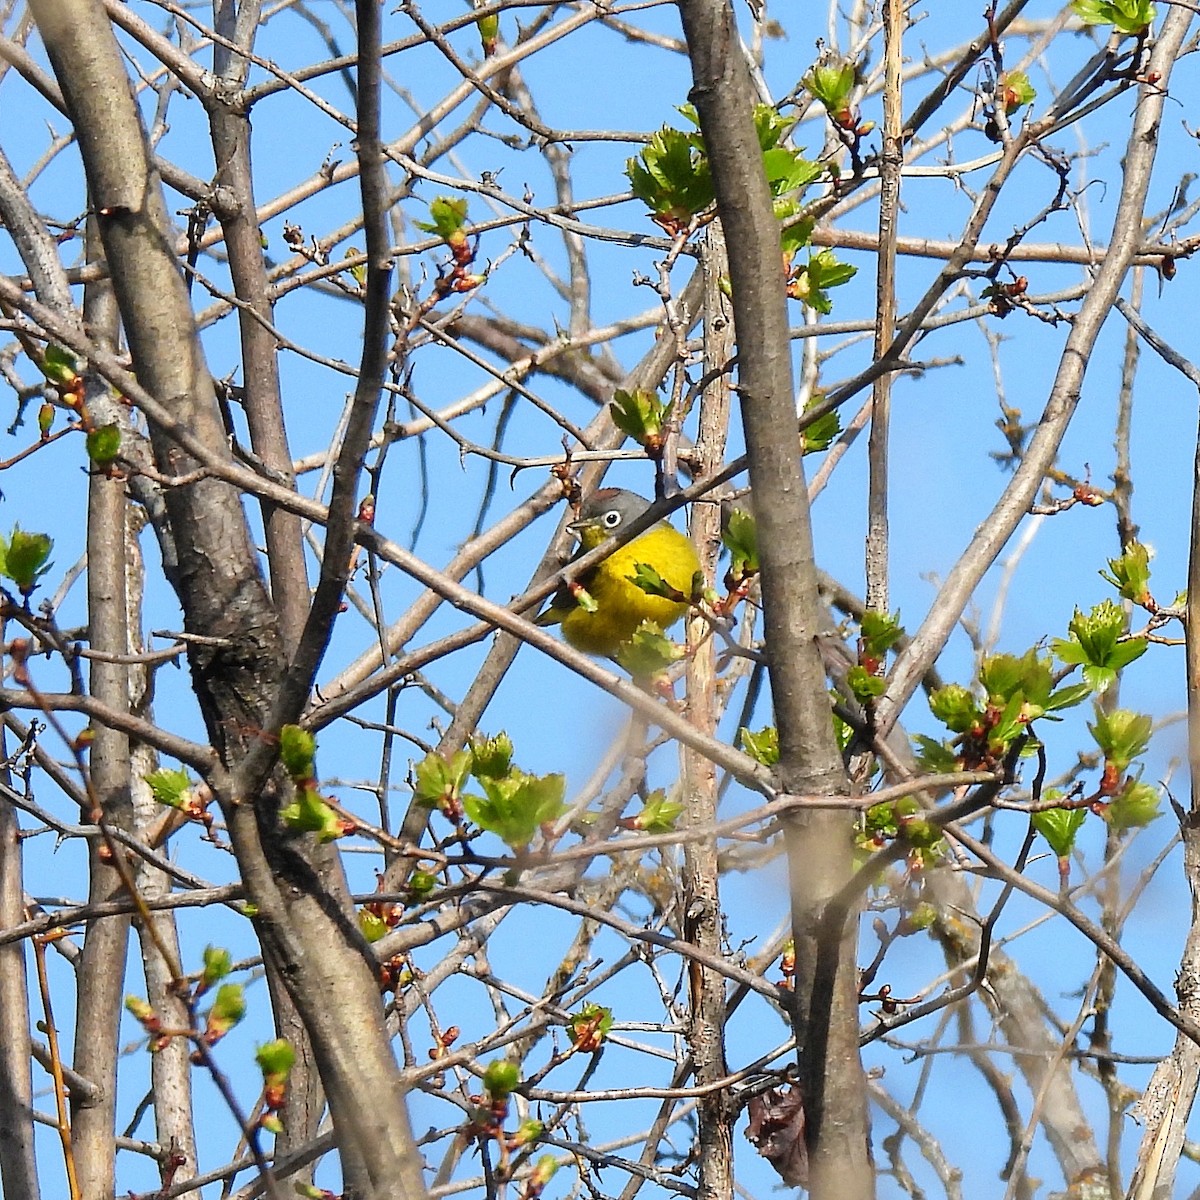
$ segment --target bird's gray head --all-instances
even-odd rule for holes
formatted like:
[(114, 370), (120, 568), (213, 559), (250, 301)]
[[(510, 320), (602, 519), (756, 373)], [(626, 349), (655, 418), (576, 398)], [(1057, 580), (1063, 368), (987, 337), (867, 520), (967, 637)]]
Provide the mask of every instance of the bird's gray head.
[(625, 489), (603, 488), (594, 492), (582, 505), (578, 519), (570, 524), (569, 528), (576, 533), (592, 529), (603, 532), (606, 537), (615, 534), (650, 508), (650, 503), (642, 497)]

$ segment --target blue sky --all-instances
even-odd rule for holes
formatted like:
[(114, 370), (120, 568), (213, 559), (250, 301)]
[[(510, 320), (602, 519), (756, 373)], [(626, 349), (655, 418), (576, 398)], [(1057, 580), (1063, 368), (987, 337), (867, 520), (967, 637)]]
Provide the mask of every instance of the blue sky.
[[(1001, 449), (995, 381), (1031, 421), (1045, 402), (1066, 330), (1019, 314), (950, 326), (924, 339), (912, 356), (931, 365), (921, 377), (896, 380), (893, 417), (892, 604), (912, 629), (1007, 478), (990, 456)], [(523, 72), (545, 122), (555, 128), (653, 130), (685, 101), (690, 79), (683, 56), (593, 26), (532, 59)], [(1155, 552), (1155, 596), (1168, 603), (1185, 583), (1196, 401), (1187, 382), (1143, 351), (1133, 417), (1134, 516)], [(509, 731), (528, 770), (567, 772), (569, 793), (583, 786), (625, 721), (619, 704), (528, 648), (488, 709), (483, 728)], [(1013, 571), (996, 648), (1017, 653), (1064, 633), (1071, 614), (1112, 594), (1097, 572), (1117, 550), (1112, 508), (1076, 508), (1041, 522)], [(439, 565), (472, 533), (488, 464), (433, 436), (393, 447), (377, 523), (406, 543), (428, 478), (434, 498), (415, 549)], [(936, 1059), (922, 1115), (966, 1172), (966, 1195), (993, 1195), (1006, 1149), (990, 1099), (956, 1057)], [(83, 548), (83, 457), (76, 439), (65, 439), (7, 475), (0, 529), (16, 522), (54, 534), (56, 568), (64, 572)], [(1105, 243), (1120, 183), (1119, 162), (1132, 99), (1126, 95), (1053, 143), (1081, 156), (1071, 169), (1080, 209), (1051, 215), (1030, 240), (1078, 242), (1081, 213), (1095, 242)], [(327, 158), (349, 158), (348, 133), (301, 101), (280, 94), (254, 111), (256, 184), (264, 201), (311, 177)], [(1094, 356), (1060, 466), (1105, 488), (1114, 467), (1113, 430), (1125, 329), (1114, 314)], [(857, 443), (813, 508), (820, 565), (860, 592), (865, 521), (865, 441)], [(1177, 853), (1152, 882), (1129, 925), (1128, 942), (1160, 987), (1169, 991), (1186, 927), (1187, 905)], [(352, 381), (292, 353), (281, 358), (293, 452), (310, 454), (327, 446)], [(571, 920), (541, 909), (509, 919), (488, 947), (494, 972), (536, 993), (575, 929)], [(359, 308), (342, 298), (298, 292), (280, 301), (274, 318), (288, 337), (313, 351), (353, 363), (358, 355)], [(1022, 934), (1012, 952), (1065, 1013), (1094, 960), (1086, 942), (1055, 920)], [(753, 954), (786, 913), (786, 886), (778, 860), (754, 874), (731, 874), (723, 885), (732, 945)], [(632, 283), (662, 256), (643, 249), (593, 245), (592, 319), (599, 325), (651, 307), (655, 293)], [(963, 180), (913, 178), (904, 183), (902, 234), (956, 240), (985, 170)], [(506, 193), (549, 203), (552, 182), (536, 151), (513, 151), (494, 138), (469, 138), (437, 169), (445, 174), (494, 172)], [(568, 312), (537, 266), (518, 254), (506, 259), (474, 301), (552, 331)], [(1182, 99), (1195, 94), (1195, 61), (1178, 64), (1148, 213), (1160, 212), (1197, 158)], [(1156, 646), (1127, 673), (1121, 702), (1165, 720), (1183, 705), (1182, 650)], [(1146, 277), (1145, 318), (1186, 355), (1195, 339), (1188, 262), (1172, 284)], [(323, 778), (362, 782), (377, 771), (379, 735), (339, 724), (322, 735), (318, 762)], [(9, 82), (20, 103), (0, 103), (0, 141), (19, 173), (30, 170), (45, 147), (45, 105)], [(636, 144), (580, 141), (571, 147), (576, 201), (625, 191), (622, 167)], [(547, 517), (488, 560), (486, 595), (501, 602), (522, 589), (554, 526)], [(440, 408), (481, 383), (481, 375), (449, 353), (425, 349), (413, 356), (412, 386), (425, 402)], [(30, 845), (30, 891), (75, 896), (83, 888), (78, 849), (41, 836)], [(998, 241), (1054, 195), (1054, 176), (1042, 163), (1025, 164), (984, 235)], [(205, 179), (212, 169), (199, 103), (176, 95), (162, 149)], [(824, 16), (805, 29), (784, 10), (790, 40), (768, 44), (767, 82), (778, 95), (791, 89), (812, 59)], [(932, 0), (907, 42), (912, 59), (974, 33), (978, 15), (954, 0)], [(1122, 983), (1115, 1018), (1118, 1049), (1135, 1055), (1165, 1052), (1171, 1034)], [(421, 108), (432, 105), (452, 83), (453, 71), (427, 48), (400, 56), (388, 68)], [(627, 973), (596, 995), (625, 1023), (660, 1019), (660, 987), (645, 970)], [(495, 1027), (481, 984), (461, 977), (437, 992), (438, 1016), (463, 1025), (464, 1040)], [(324, 53), (312, 27), (293, 13), (271, 21), (258, 51), (294, 68)], [(730, 1065), (747, 1061), (784, 1038), (784, 1026), (752, 999), (730, 1024)], [(76, 158), (64, 151), (31, 189), (36, 204), (64, 221), (82, 210)], [(253, 1017), (220, 1047), (247, 1106), (258, 1084), (243, 1067), (265, 1035), (266, 988), (252, 988)], [(935, 946), (912, 937), (888, 958), (887, 978), (898, 995), (917, 991), (942, 969)], [(1091, 37), (1067, 34), (1030, 71), (1041, 104), (1095, 49)], [(318, 238), (342, 224), (358, 199), (353, 181), (308, 200), (288, 216)], [(521, 403), (504, 442), (509, 454), (553, 455), (561, 444), (552, 422)], [(1166, 779), (1186, 804), (1183, 733), (1178, 723), (1163, 730), (1145, 761), (1146, 779)], [(220, 913), (181, 921), (192, 964), (210, 939), (252, 952), (240, 921)], [(158, 719), (194, 736), (200, 730), (184, 674), (159, 672)], [(845, 251), (860, 275), (836, 295), (835, 320), (874, 316), (872, 258)], [(341, 621), (321, 677), (328, 678), (372, 642), (368, 626), (352, 611)], [(875, 1045), (866, 1058), (898, 1097), (909, 1097), (923, 1068)], [(454, 697), (471, 682), (486, 645), (434, 665), (428, 678)], [(220, 1103), (201, 1103), (208, 1167), (227, 1158), (234, 1131)], [(236, 322), (228, 316), (204, 332), (214, 375), (237, 370)], [(184, 833), (178, 856), (214, 883), (232, 878), (231, 861)], [(1085, 735), (1083, 709), (1046, 735), (1055, 771), (1069, 767)], [(642, 1077), (648, 1059), (611, 1047), (591, 1083), (600, 1088)], [(436, 741), (437, 706), (414, 689), (404, 692), (399, 719), (407, 730)], [(601, 1104), (585, 1107), (586, 1128), (597, 1143), (635, 1125), (627, 1110)], [(901, 261), (899, 307), (904, 312), (928, 286), (938, 263), (919, 258)], [(1136, 840), (1122, 869), (1126, 883), (1172, 836), (1169, 816)], [(1029, 292), (1041, 296), (1083, 281), (1081, 268), (1029, 264)], [(178, 628), (177, 611), (156, 574), (152, 545), (149, 629)], [(939, 665), (946, 680), (969, 681), (975, 662), (968, 637), (957, 634)], [(758, 1196), (777, 1181), (738, 1136), (738, 1177)], [(640, 233), (657, 233), (639, 206), (629, 202), (586, 219)], [(595, 406), (542, 376), (532, 386), (582, 424)], [(496, 514), (543, 485), (543, 470), (498, 480)], [(386, 609), (394, 618), (417, 593), (416, 584), (390, 569), (382, 578)], [(552, 228), (532, 225), (532, 248), (556, 270), (565, 269), (561, 238)], [(868, 360), (869, 340), (832, 359), (821, 376), (827, 384), (850, 375)], [(458, 423), (463, 434), (486, 444), (501, 408), (498, 401)], [(646, 31), (679, 36), (671, 5), (629, 14)], [(445, 1104), (415, 1097), (417, 1132), (456, 1120)], [(123, 1111), (132, 1112), (146, 1068), (142, 1049), (127, 1058)], [(422, 181), (403, 210), (405, 236), (441, 188)], [(998, 566), (981, 585), (973, 607), (986, 627), (1003, 577)], [(653, 484), (648, 464), (618, 465), (609, 478), (646, 493)], [(1011, 856), (1024, 826), (1018, 817), (996, 819), (996, 850)], [(1006, 913), (1001, 933), (1013, 936), (1040, 911), (1017, 898)], [(983, 133), (965, 129), (952, 144), (960, 160), (988, 152)], [(413, 116), (393, 94), (384, 113), (389, 137), (408, 129)], [(502, 229), (480, 239), (480, 260), (500, 260), (514, 234)], [(462, 626), (463, 616), (447, 608), (420, 634), (422, 642)], [(270, 257), (286, 259), (282, 217), (263, 223)], [(1039, 1140), (1030, 1169), (1057, 1189), (1056, 1166)], [(351, 105), (341, 80), (330, 76), (313, 87), (346, 112)], [(1093, 821), (1076, 878), (1097, 865), (1101, 833)], [(657, 1062), (661, 1083), (674, 1065), (672, 1041), (636, 1030), (630, 1034), (673, 1054)], [(613, 347), (627, 367), (650, 345), (642, 332)], [(845, 217), (845, 228), (872, 230), (876, 211), (868, 204)], [(614, 962), (625, 943), (603, 934), (593, 955)], [(403, 811), (406, 749), (393, 772), (396, 812)], [(816, 118), (796, 138), (815, 152), (825, 135)], [(963, 1100), (982, 1131), (963, 1151)], [(373, 801), (348, 786), (335, 794), (373, 816)], [(78, 584), (61, 611), (65, 623), (83, 619)], [(1056, 864), (1045, 856), (1028, 873), (1054, 887)], [(385, 38), (412, 30), (401, 13), (386, 13)], [(669, 781), (675, 764), (665, 751), (652, 763), (655, 780)], [(443, 0), (426, 5), (427, 17), (444, 20), (462, 9)], [(918, 700), (905, 717), (913, 730), (933, 731)], [(0, 271), (19, 271), (10, 242), (0, 236)], [(47, 1181), (59, 1167), (50, 1137), (40, 1146)], [(354, 856), (354, 874), (369, 888), (374, 859)], [(150, 1175), (134, 1167), (121, 1187), (150, 1188)], [(1100, 1122), (1104, 1097), (1083, 1083), (1091, 1114)], [(1046, 18), (1061, 6), (1033, 0), (1025, 17)], [(200, 268), (224, 287), (224, 267), (206, 258)], [(418, 288), (438, 255), (411, 264)], [(469, 27), (453, 39), (463, 55), (475, 53)], [(29, 441), (29, 426), (6, 441), (5, 456)], [(69, 995), (70, 977), (56, 965), (57, 995)], [(41, 686), (58, 686), (52, 668), (38, 664)], [(1132, 1067), (1124, 1077), (1137, 1088), (1150, 1068)], [(934, 1019), (903, 1033), (914, 1040), (931, 1032)], [(469, 213), (481, 220), (487, 207), (473, 195)], [(418, 1026), (411, 1034), (418, 1059), (426, 1048)], [(603, 1182), (615, 1192), (624, 1182), (611, 1170)], [(566, 1171), (548, 1194), (567, 1195)], [(443, 953), (441, 942), (425, 954), (428, 967)], [(936, 1190), (914, 1154), (913, 1172)], [(567, 1087), (572, 1061), (553, 1078)], [(902, 1193), (885, 1177), (881, 1197)], [(970, 107), (965, 90), (948, 111)], [(363, 243), (351, 236), (332, 255)], [(381, 701), (362, 714), (381, 720)], [(663, 966), (668, 990), (678, 966)], [(734, 790), (730, 808), (750, 802)]]

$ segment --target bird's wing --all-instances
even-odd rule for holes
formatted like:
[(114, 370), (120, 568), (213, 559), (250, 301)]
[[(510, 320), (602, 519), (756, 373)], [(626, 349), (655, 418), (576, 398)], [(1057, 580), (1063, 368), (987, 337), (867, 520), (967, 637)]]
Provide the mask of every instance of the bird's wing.
[(536, 625), (545, 627), (559, 624), (564, 618), (574, 605), (568, 592), (566, 598), (566, 604), (562, 603), (561, 592), (553, 597), (549, 605), (533, 619)]
[[(534, 623), (540, 626), (550, 626), (558, 624), (578, 606), (577, 601), (571, 590), (565, 585), (561, 585), (551, 598), (546, 608), (534, 619)], [(588, 572), (586, 576), (578, 581), (587, 588), (595, 572)]]

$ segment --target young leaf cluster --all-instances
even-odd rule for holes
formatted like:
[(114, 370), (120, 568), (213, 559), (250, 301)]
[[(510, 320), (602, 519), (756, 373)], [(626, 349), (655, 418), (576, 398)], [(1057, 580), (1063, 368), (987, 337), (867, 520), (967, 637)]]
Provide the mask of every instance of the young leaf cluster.
[[(804, 425), (801, 431), (802, 454), (806, 455), (827, 450), (841, 432), (840, 415), (836, 409), (825, 413)], [(825, 402), (826, 398), (824, 392), (814, 391), (805, 407), (806, 414)]]
[(1086, 25), (1110, 24), (1120, 33), (1133, 36), (1143, 36), (1156, 17), (1156, 6), (1149, 0), (1072, 0), (1070, 8)]
[(35, 589), (39, 580), (50, 570), (49, 556), (53, 547), (53, 541), (47, 534), (26, 532), (17, 525), (7, 539), (0, 535), (0, 575), (14, 583), (24, 597), (28, 598)]
[(465, 228), (468, 204), (466, 198), (439, 197), (429, 204), (430, 221), (414, 221), (416, 227), (439, 237), (449, 245), (453, 246), (466, 240)]
[(613, 1023), (612, 1012), (610, 1008), (589, 1002), (584, 1004), (580, 1012), (572, 1016), (567, 1027), (567, 1034), (572, 1044), (577, 1051), (593, 1053), (601, 1048)]
[(739, 743), (744, 752), (763, 766), (771, 767), (777, 764), (779, 760), (778, 732), (774, 726), (768, 726), (756, 732), (744, 727), (739, 730)]
[[(682, 657), (685, 651), (669, 638), (657, 624), (648, 620), (642, 622), (629, 640), (621, 645), (616, 655), (617, 663), (635, 679), (653, 679)], [(661, 591), (655, 591), (654, 577), (658, 573), (644, 564), (637, 564), (635, 582), (650, 594), (665, 594)], [(659, 579), (663, 587), (668, 586)]]
[(1002, 761), (1017, 740), (1028, 736), (1032, 722), (1079, 703), (1092, 691), (1087, 683), (1056, 687), (1050, 661), (1032, 649), (1022, 656), (1002, 654), (985, 658), (980, 669), (981, 694), (957, 684), (946, 685), (929, 696), (933, 715), (956, 736), (951, 744), (922, 737), (917, 738), (923, 763), (932, 770), (993, 767)]
[(1056, 639), (1050, 644), (1055, 656), (1064, 664), (1081, 666), (1084, 680), (1096, 695), (1102, 694), (1114, 683), (1120, 671), (1141, 656), (1149, 646), (1146, 637), (1125, 636), (1126, 618), (1121, 608), (1111, 600), (1105, 600), (1091, 609), (1086, 616), (1077, 609), (1068, 627), (1068, 639)]
[[(845, 283), (855, 274), (855, 267), (839, 262), (832, 250), (822, 250), (796, 265), (795, 256), (812, 242), (813, 220), (804, 214), (802, 202), (806, 189), (827, 173), (824, 165), (783, 144), (794, 123), (768, 104), (756, 105), (754, 119), (766, 177), (773, 198), (775, 215), (782, 224), (781, 239), (789, 295), (825, 313), (832, 311), (828, 290)], [(715, 194), (706, 148), (698, 130), (680, 130), (664, 125), (638, 155), (627, 162), (626, 170), (634, 195), (648, 207), (652, 219), (673, 236), (688, 234), (714, 216)], [(693, 124), (699, 124), (694, 108), (685, 105), (678, 111)]]
[(1037, 94), (1026, 72), (1018, 70), (1005, 71), (997, 81), (997, 92), (1006, 115), (1011, 115), (1020, 108), (1032, 103)]
[(1076, 837), (1086, 818), (1086, 811), (1079, 807), (1060, 807), (1042, 810), (1034, 813), (1031, 818), (1034, 828), (1046, 840), (1052, 851), (1061, 861), (1068, 858), (1073, 849)]
[(699, 132), (685, 131), (664, 125), (637, 156), (627, 160), (626, 170), (634, 195), (650, 209), (652, 219), (672, 236), (695, 227), (702, 218), (711, 219), (715, 196), (708, 159)]
[(333, 841), (352, 831), (354, 827), (340, 817), (322, 797), (317, 789), (315, 774), (315, 739), (312, 734), (296, 725), (284, 725), (280, 733), (280, 758), (293, 783), (294, 791), (291, 803), (281, 809), (280, 817), (288, 827), (299, 832), (313, 832), (321, 843)]
[[(1092, 796), (1063, 807), (1033, 813), (1033, 824), (1060, 860), (1060, 877), (1065, 881), (1076, 837), (1084, 823), (1089, 809), (1104, 820), (1113, 831), (1121, 833), (1144, 827), (1154, 821), (1161, 813), (1161, 798), (1159, 789), (1141, 779), (1139, 774), (1125, 774), (1148, 747), (1152, 731), (1151, 717), (1126, 709), (1105, 710), (1097, 704), (1094, 721), (1088, 727), (1104, 761), (1100, 783)], [(1049, 789), (1044, 798), (1048, 800), (1059, 799), (1061, 794)]]
[(882, 675), (882, 668), (887, 654), (904, 634), (898, 615), (867, 611), (862, 615), (858, 645), (858, 661), (847, 673), (846, 682), (858, 704), (867, 707), (885, 693), (888, 684)]
[(757, 575), (760, 570), (756, 518), (748, 508), (739, 507), (735, 501), (723, 514), (721, 539), (723, 544), (730, 554), (730, 565), (727, 574), (727, 583), (730, 588), (735, 588)]
[(661, 451), (667, 404), (653, 392), (645, 390), (626, 391), (622, 389), (616, 389), (609, 407), (613, 423), (652, 455)]
[(1149, 562), (1151, 555), (1149, 547), (1136, 542), (1129, 545), (1120, 557), (1108, 560), (1109, 571), (1100, 571), (1101, 576), (1115, 587), (1122, 598), (1152, 611), (1156, 606), (1149, 590), (1150, 572)]
[[(516, 852), (524, 851), (542, 826), (551, 823), (564, 813), (565, 778), (562, 774), (532, 775), (512, 763), (512, 742), (504, 732), (493, 737), (475, 736), (468, 747), (448, 759), (433, 751), (414, 768), (414, 791), (417, 803), (440, 810), (447, 818), (460, 825), (465, 815), (483, 830), (495, 834)], [(482, 795), (464, 791), (471, 778), (479, 785)]]
[(632, 817), (623, 819), (620, 823), (623, 828), (654, 834), (663, 834), (673, 832), (679, 817), (684, 812), (684, 806), (677, 801), (669, 799), (664, 789), (657, 789), (646, 797), (642, 808), (638, 814)]
[(855, 840), (856, 851), (862, 861), (894, 840), (900, 839), (908, 845), (908, 861), (910, 866), (923, 869), (933, 865), (945, 852), (945, 843), (942, 831), (913, 797), (903, 797), (895, 801), (876, 804), (865, 812)]

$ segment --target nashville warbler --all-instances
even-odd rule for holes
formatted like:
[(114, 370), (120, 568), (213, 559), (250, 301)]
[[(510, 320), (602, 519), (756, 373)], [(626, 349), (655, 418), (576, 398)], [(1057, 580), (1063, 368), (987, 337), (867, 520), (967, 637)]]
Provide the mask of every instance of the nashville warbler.
[[(613, 658), (643, 622), (651, 622), (664, 631), (679, 620), (688, 609), (687, 601), (647, 591), (635, 581), (640, 565), (651, 570), (642, 574), (656, 591), (655, 573), (670, 592), (686, 597), (692, 593), (694, 574), (701, 569), (694, 547), (686, 537), (664, 519), (611, 554), (577, 581), (575, 590), (563, 586), (536, 620), (539, 625), (561, 624), (564, 639), (581, 652)], [(650, 502), (625, 489), (607, 488), (597, 490), (581, 507), (579, 518), (567, 527), (581, 542), (575, 558), (601, 544), (648, 510)]]

